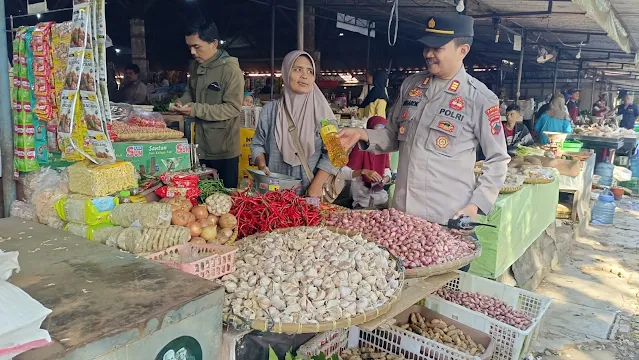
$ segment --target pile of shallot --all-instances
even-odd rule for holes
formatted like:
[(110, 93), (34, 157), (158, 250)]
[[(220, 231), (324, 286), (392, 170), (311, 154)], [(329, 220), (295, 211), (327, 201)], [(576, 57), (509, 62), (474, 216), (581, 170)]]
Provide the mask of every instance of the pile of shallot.
[(469, 255), (475, 251), (476, 245), (470, 240), (465, 237), (453, 233), (449, 230), (435, 223), (431, 223), (418, 217), (407, 214), (395, 209), (377, 211), (356, 211), (331, 213), (326, 222), (326, 226), (332, 226), (361, 233), (369, 239), (388, 248), (391, 253), (404, 261), (404, 265), (409, 269), (444, 264)]
[(520, 311), (515, 309), (501, 300), (484, 294), (471, 292), (466, 292), (455, 290), (448, 288), (441, 288), (434, 294), (443, 299), (465, 307), (474, 311), (482, 313), (494, 319), (522, 330), (526, 330), (531, 324), (531, 317)]

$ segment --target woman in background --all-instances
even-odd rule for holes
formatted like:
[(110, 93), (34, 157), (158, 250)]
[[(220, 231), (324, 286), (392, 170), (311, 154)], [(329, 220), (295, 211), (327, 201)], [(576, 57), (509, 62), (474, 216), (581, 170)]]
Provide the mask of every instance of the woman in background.
[(378, 70), (373, 75), (373, 86), (368, 93), (366, 97), (359, 106), (360, 109), (359, 114), (361, 118), (366, 119), (375, 116), (386, 118), (386, 108), (388, 100), (388, 97), (386, 88), (388, 84), (388, 73), (383, 70)]
[[(384, 185), (390, 182), (391, 177), (390, 162), (390, 154), (381, 154), (377, 155), (373, 153), (360, 150), (356, 145), (351, 152), (349, 159), (348, 168), (341, 172), (348, 174), (348, 169), (352, 170), (351, 194), (353, 198), (353, 208), (377, 208), (387, 203), (388, 199), (388, 193), (384, 189)], [(380, 116), (372, 116), (367, 123), (367, 129), (377, 129), (385, 127), (387, 120)]]
[(535, 131), (538, 136), (540, 144), (548, 144), (549, 140), (544, 131), (552, 132), (571, 133), (572, 129), (571, 123), (568, 119), (568, 114), (565, 109), (564, 97), (562, 93), (558, 93), (553, 96), (548, 109), (545, 113), (541, 115), (535, 124)]

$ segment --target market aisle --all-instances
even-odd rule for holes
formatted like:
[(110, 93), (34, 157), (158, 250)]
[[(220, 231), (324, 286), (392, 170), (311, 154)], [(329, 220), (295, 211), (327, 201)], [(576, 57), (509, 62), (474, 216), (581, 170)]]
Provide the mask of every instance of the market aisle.
[(588, 227), (585, 233), (572, 244), (569, 257), (565, 264), (548, 276), (536, 292), (553, 298), (553, 304), (546, 315), (544, 326), (532, 350), (538, 355), (534, 359), (553, 360), (557, 359), (598, 360), (616, 359), (639, 360), (639, 199), (624, 198), (618, 205), (614, 225), (609, 227)]

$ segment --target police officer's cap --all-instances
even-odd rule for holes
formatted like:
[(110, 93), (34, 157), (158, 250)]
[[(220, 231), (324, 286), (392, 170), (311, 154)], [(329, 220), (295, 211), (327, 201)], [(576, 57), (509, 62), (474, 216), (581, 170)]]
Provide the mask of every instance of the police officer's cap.
[(425, 34), (419, 41), (429, 47), (438, 48), (443, 46), (455, 38), (464, 37), (474, 37), (474, 32), (473, 27), (474, 21), (472, 17), (458, 14), (451, 14), (449, 15), (443, 15), (431, 16), (426, 21)]

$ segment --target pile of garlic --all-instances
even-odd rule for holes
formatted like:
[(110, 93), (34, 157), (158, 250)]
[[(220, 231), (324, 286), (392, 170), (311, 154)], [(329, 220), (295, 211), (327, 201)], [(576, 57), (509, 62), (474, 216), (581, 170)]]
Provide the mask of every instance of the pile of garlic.
[(235, 262), (236, 270), (222, 279), (227, 293), (225, 299), (225, 313), (252, 320), (268, 320), (285, 323), (318, 323), (352, 317), (374, 309), (388, 302), (400, 286), (400, 273), (395, 259), (391, 258), (390, 253), (358, 235), (350, 237), (319, 227), (300, 227), (285, 233), (273, 232), (259, 238), (248, 238), (240, 242)]

